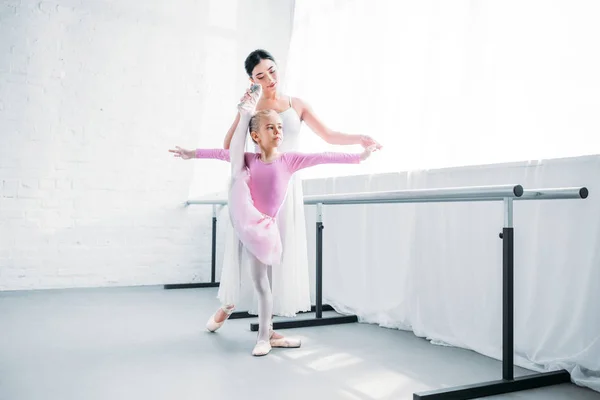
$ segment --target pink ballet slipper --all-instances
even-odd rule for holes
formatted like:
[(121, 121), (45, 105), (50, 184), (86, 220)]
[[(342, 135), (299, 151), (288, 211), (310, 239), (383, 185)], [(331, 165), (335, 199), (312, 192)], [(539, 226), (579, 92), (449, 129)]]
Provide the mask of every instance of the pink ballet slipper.
[[(211, 332), (215, 332), (221, 327), (233, 312), (234, 311), (234, 307), (229, 307), (223, 306), (218, 309), (209, 319), (206, 325), (207, 330)], [(226, 318), (222, 321), (220, 322), (216, 322), (215, 318), (219, 310), (224, 310), (222, 311), (226, 314)]]
[(271, 337), (270, 342), (271, 347), (276, 348), (297, 348), (301, 347), (301, 340), (296, 338), (290, 338), (285, 337), (276, 339), (272, 338)]
[(276, 338), (273, 337), (275, 333), (273, 329), (273, 324), (271, 323), (270, 327), (270, 331), (269, 335), (270, 335), (269, 341), (272, 348), (297, 348), (301, 347), (301, 340), (296, 338), (290, 338), (286, 337)]
[(263, 356), (268, 354), (271, 350), (271, 346), (269, 342), (263, 340), (259, 340), (256, 344), (252, 352), (253, 357), (254, 356)]

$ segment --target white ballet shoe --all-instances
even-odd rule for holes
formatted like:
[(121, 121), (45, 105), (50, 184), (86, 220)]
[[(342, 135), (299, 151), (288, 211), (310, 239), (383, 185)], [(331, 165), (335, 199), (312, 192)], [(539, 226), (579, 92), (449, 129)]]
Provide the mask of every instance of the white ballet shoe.
[(258, 84), (253, 84), (249, 90), (249, 93), (246, 95), (249, 97), (238, 104), (238, 109), (241, 113), (254, 114), (257, 105), (262, 93), (262, 86)]
[(269, 342), (263, 340), (259, 340), (256, 344), (252, 352), (253, 357), (254, 356), (262, 356), (266, 355), (270, 352), (272, 347)]
[(290, 338), (286, 337), (280, 338), (272, 338), (272, 337), (274, 333), (275, 332), (271, 331), (271, 337), (269, 341), (272, 348), (297, 348), (301, 347), (301, 340), (296, 338)]
[(234, 307), (228, 308), (224, 306), (218, 309), (223, 311), (227, 316), (224, 320), (220, 322), (216, 322), (215, 319), (218, 310), (210, 317), (206, 325), (207, 330), (211, 332), (214, 332), (218, 330), (225, 322), (233, 312), (234, 311)]

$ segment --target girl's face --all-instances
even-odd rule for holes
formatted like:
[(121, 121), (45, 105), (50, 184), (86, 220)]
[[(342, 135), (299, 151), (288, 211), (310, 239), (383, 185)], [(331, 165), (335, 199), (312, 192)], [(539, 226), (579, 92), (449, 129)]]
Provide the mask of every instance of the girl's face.
[(277, 70), (277, 66), (272, 60), (264, 59), (260, 63), (256, 65), (253, 70), (251, 79), (254, 83), (258, 83), (262, 86), (263, 92), (268, 92), (275, 91), (277, 88), (279, 78)]
[(251, 132), (252, 137), (262, 150), (270, 150), (279, 146), (283, 139), (283, 130), (282, 121), (278, 113), (272, 110), (268, 115), (261, 116), (258, 131)]

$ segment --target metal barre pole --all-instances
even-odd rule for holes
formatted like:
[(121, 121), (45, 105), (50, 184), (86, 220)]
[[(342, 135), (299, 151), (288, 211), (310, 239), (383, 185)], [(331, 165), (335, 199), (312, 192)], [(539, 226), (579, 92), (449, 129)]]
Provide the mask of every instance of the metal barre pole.
[(504, 216), (503, 241), (503, 266), (502, 313), (503, 317), (502, 326), (502, 361), (503, 379), (508, 380), (514, 379), (514, 240), (513, 217), (513, 198), (506, 198), (504, 201)]
[(323, 235), (322, 208), (322, 204), (317, 204), (316, 240), (316, 260), (315, 295), (316, 299), (315, 306), (315, 317), (319, 319), (322, 318), (322, 285), (323, 241)]
[(567, 187), (565, 188), (552, 188), (530, 189), (525, 190), (523, 194), (519, 199), (526, 200), (541, 200), (564, 199), (586, 199), (589, 194), (589, 190), (585, 187)]
[(190, 199), (185, 202), (186, 205), (225, 205), (229, 204), (227, 199), (219, 198), (202, 198), (200, 199)]
[(427, 189), (418, 189), (360, 193), (337, 194), (305, 196), (304, 201), (305, 204), (348, 204), (352, 202), (356, 204), (365, 203), (408, 202), (449, 201), (460, 199), (463, 201), (475, 200), (483, 198), (499, 201), (507, 197), (520, 197), (523, 193), (523, 187), (520, 185), (495, 185), (493, 186), (481, 186)]
[[(543, 200), (566, 199), (586, 199), (590, 193), (586, 187), (546, 188), (524, 190), (521, 185), (497, 185), (495, 186), (482, 186), (430, 189), (401, 190), (361, 193), (349, 193), (322, 195), (312, 195), (304, 196), (304, 204), (315, 205), (319, 203), (329, 205), (356, 204), (416, 203), (443, 202), (468, 202), (491, 201), (501, 201), (508, 197), (514, 200)], [(219, 198), (202, 198), (186, 200), (186, 205), (227, 205), (227, 199)]]
[(212, 221), (212, 232), (211, 255), (211, 282), (214, 283), (216, 282), (216, 240), (217, 218), (217, 213), (216, 208), (217, 206), (213, 204), (212, 208), (213, 212)]

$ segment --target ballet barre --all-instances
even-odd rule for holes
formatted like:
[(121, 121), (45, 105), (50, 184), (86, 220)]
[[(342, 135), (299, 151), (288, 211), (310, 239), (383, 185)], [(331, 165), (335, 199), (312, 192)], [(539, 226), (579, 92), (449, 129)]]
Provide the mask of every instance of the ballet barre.
[[(325, 203), (329, 205), (342, 204), (373, 204), (405, 202), (474, 201), (485, 201), (487, 196), (522, 195), (523, 188), (519, 185), (501, 185), (496, 186), (409, 190), (368, 193), (327, 195)], [(191, 199), (185, 202), (185, 206), (194, 205), (212, 205), (213, 213), (212, 217), (211, 270), (211, 282), (165, 284), (164, 289), (178, 289), (218, 287), (220, 283), (216, 281), (216, 240), (217, 218), (217, 206), (227, 206), (227, 199), (220, 197), (204, 197), (199, 199)], [(292, 321), (286, 324), (286, 328), (357, 322), (357, 316), (341, 316), (322, 319), (322, 311), (334, 311), (330, 305), (312, 306), (310, 312), (317, 312), (317, 318), (321, 320), (311, 324), (305, 320), (299, 321)], [(234, 312), (229, 319), (250, 318), (255, 316), (245, 312)], [(317, 204), (318, 196), (305, 196), (304, 204)], [(275, 323), (277, 329), (285, 328), (279, 323)], [(317, 229), (317, 235), (322, 235), (321, 229)], [(321, 285), (318, 281), (316, 285), (318, 291)], [(251, 326), (252, 330), (257, 330), (257, 326)]]
[(503, 240), (502, 315), (502, 379), (455, 387), (422, 392), (413, 394), (413, 400), (472, 399), (537, 388), (570, 382), (570, 374), (564, 370), (533, 374), (522, 377), (514, 378), (514, 247), (513, 202), (517, 200), (539, 200), (584, 199), (590, 195), (586, 187), (525, 189), (520, 185), (409, 190), (367, 193), (304, 196), (305, 204), (317, 205), (317, 314), (322, 295), (321, 289), (322, 275), (322, 206), (327, 205), (360, 204), (452, 202), (503, 201), (504, 226), (499, 236)]
[[(564, 370), (540, 373), (514, 378), (514, 247), (513, 202), (524, 200), (552, 200), (585, 199), (589, 196), (588, 188), (582, 187), (525, 189), (520, 185), (496, 185), (494, 186), (481, 186), (387, 191), (379, 192), (319, 195), (304, 196), (304, 205), (316, 205), (316, 302), (311, 311), (315, 313), (315, 318), (309, 319), (275, 322), (274, 329), (281, 329), (358, 322), (357, 316), (350, 315), (323, 318), (322, 312), (332, 310), (330, 306), (323, 304), (322, 299), (323, 218), (323, 207), (337, 205), (408, 203), (424, 203), (497, 201), (503, 203), (504, 225), (499, 235), (503, 242), (502, 261), (503, 266), (502, 287), (502, 379), (412, 394), (414, 400), (471, 399), (537, 388), (570, 382), (570, 374)], [(220, 199), (199, 199), (186, 201), (186, 205), (197, 204), (213, 205), (213, 246), (212, 279), (214, 283), (215, 232), (216, 220), (216, 205), (225, 205), (227, 201)], [(251, 331), (258, 331), (258, 324), (251, 324)], [(247, 313), (241, 313), (237, 318), (252, 317)], [(187, 286), (191, 287), (207, 287), (205, 286)]]

